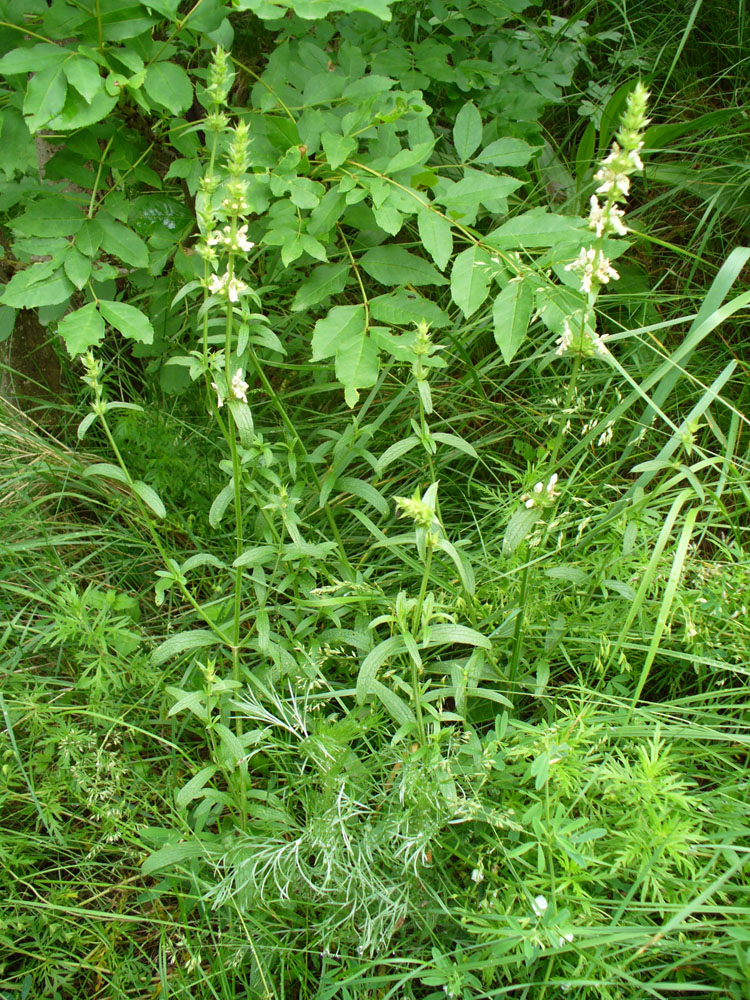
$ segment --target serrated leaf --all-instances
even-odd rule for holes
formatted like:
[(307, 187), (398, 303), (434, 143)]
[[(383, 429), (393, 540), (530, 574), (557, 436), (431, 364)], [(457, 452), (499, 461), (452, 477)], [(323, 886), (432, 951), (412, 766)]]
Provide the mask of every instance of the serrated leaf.
[(160, 518), (166, 517), (166, 510), (163, 503), (155, 490), (143, 481), (138, 480), (132, 483), (132, 489), (155, 515)]
[(58, 335), (62, 338), (71, 357), (76, 357), (101, 342), (105, 334), (105, 324), (98, 312), (94, 303), (90, 303), (63, 318), (58, 325), (57, 330)]
[(75, 288), (66, 276), (62, 268), (50, 272), (50, 262), (39, 262), (16, 273), (4, 288), (0, 300), (1, 304), (15, 308), (32, 308), (51, 305), (56, 305), (65, 301), (73, 294)]
[(564, 216), (549, 212), (540, 208), (535, 208), (509, 220), (483, 238), (483, 242), (496, 249), (507, 250), (522, 248), (544, 248), (571, 241), (585, 226), (585, 221), (581, 218), (573, 216)]
[(340, 350), (344, 349), (350, 342), (358, 340), (365, 330), (365, 311), (363, 305), (355, 306), (334, 306), (325, 317), (317, 321), (313, 330), (312, 345), (312, 361), (318, 361), (333, 356)]
[(22, 47), (16, 48), (4, 55), (0, 60), (0, 74), (7, 75), (32, 72), (37, 73), (54, 67), (58, 67), (69, 57), (69, 52), (65, 47), (46, 43), (39, 43), (28, 47)]
[(437, 329), (448, 326), (451, 322), (449, 317), (437, 304), (414, 291), (406, 289), (398, 289), (392, 293), (376, 297), (370, 300), (370, 314), (374, 319), (396, 326), (409, 326), (425, 320), (432, 328)]
[(79, 55), (74, 55), (64, 63), (63, 69), (68, 81), (85, 100), (89, 105), (99, 90), (103, 87), (103, 82), (99, 72), (99, 67), (92, 60)]
[(326, 131), (321, 134), (320, 139), (326, 158), (331, 168), (335, 170), (342, 164), (357, 147), (357, 141), (351, 136), (338, 135), (329, 131)]
[(463, 251), (455, 258), (451, 274), (451, 297), (467, 319), (475, 312), (488, 296), (491, 281), (489, 273), (485, 265), (490, 261), (486, 252), (479, 247), (473, 246)]
[(450, 222), (435, 211), (424, 207), (418, 214), (418, 227), (421, 240), (423, 245), (441, 271), (444, 270), (453, 252), (453, 241), (452, 228)]
[(512, 279), (496, 298), (493, 307), (493, 320), (494, 338), (501, 351), (505, 363), (509, 365), (524, 340), (534, 305), (534, 292), (530, 283), (522, 279)]
[(193, 89), (188, 76), (183, 68), (171, 62), (162, 61), (152, 64), (147, 70), (144, 84), (144, 88), (149, 98), (158, 105), (165, 107), (175, 115), (179, 115), (190, 108), (193, 102)]
[(479, 146), (482, 138), (482, 122), (480, 113), (472, 102), (467, 102), (461, 109), (456, 117), (453, 132), (453, 138), (455, 147), (460, 160), (465, 162)]
[(372, 249), (361, 257), (359, 263), (363, 270), (377, 281), (390, 287), (408, 285), (444, 285), (448, 282), (433, 265), (402, 247), (393, 245), (384, 245)]
[(23, 104), (23, 114), (30, 132), (35, 133), (57, 115), (63, 107), (67, 90), (67, 81), (61, 66), (53, 66), (33, 74), (28, 83)]
[(346, 262), (337, 264), (328, 264), (315, 268), (307, 280), (298, 289), (291, 307), (294, 312), (306, 310), (319, 303), (329, 296), (336, 294), (342, 291), (345, 286), (350, 267)]
[(103, 300), (99, 300), (99, 309), (105, 320), (121, 333), (124, 337), (146, 344), (153, 344), (154, 332), (151, 323), (141, 310), (122, 302)]
[(59, 236), (69, 236), (77, 233), (87, 222), (81, 204), (69, 199), (57, 196), (46, 198), (40, 198), (27, 208), (23, 214), (11, 221), (10, 226), (14, 231), (27, 236), (45, 238)]
[(191, 650), (210, 646), (218, 643), (218, 638), (212, 631), (205, 629), (196, 629), (189, 631), (181, 632), (171, 636), (157, 647), (151, 654), (151, 663), (155, 666), (160, 666), (172, 657)]
[(497, 167), (518, 167), (526, 164), (540, 147), (533, 147), (521, 139), (510, 137), (504, 137), (494, 141), (484, 148), (475, 158), (477, 162), (484, 163)]
[(56, 131), (69, 131), (86, 128), (106, 118), (111, 112), (117, 103), (118, 97), (110, 95), (102, 88), (95, 93), (90, 103), (73, 89), (69, 88), (62, 110), (47, 123), (47, 127)]
[(96, 218), (102, 229), (102, 235), (101, 246), (104, 251), (117, 257), (125, 263), (134, 267), (147, 267), (149, 260), (147, 247), (143, 240), (130, 228), (100, 212)]
[(87, 282), (91, 274), (92, 266), (90, 258), (78, 251), (75, 246), (69, 246), (65, 252), (64, 263), (64, 269), (67, 276), (77, 289), (82, 289)]

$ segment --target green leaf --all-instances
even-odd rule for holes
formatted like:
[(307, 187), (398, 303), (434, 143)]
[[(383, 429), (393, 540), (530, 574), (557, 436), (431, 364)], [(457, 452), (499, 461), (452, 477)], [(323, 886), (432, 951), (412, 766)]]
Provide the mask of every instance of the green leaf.
[(16, 273), (4, 288), (0, 303), (13, 308), (32, 308), (59, 304), (67, 300), (74, 291), (74, 287), (65, 275), (62, 268), (50, 271), (55, 265), (51, 262), (40, 262)]
[(193, 102), (193, 89), (188, 76), (183, 68), (173, 63), (162, 61), (153, 64), (148, 68), (144, 84), (144, 88), (150, 99), (158, 105), (165, 107), (174, 114), (178, 115), (190, 108)]
[(497, 167), (517, 167), (524, 166), (539, 148), (531, 146), (523, 140), (511, 137), (503, 137), (491, 143), (482, 150), (475, 158), (477, 162), (491, 165)]
[(444, 285), (448, 282), (431, 264), (400, 246), (384, 245), (371, 249), (360, 258), (360, 266), (372, 277), (381, 283), (392, 287), (409, 284), (414, 285)]
[(154, 331), (150, 322), (140, 309), (124, 303), (115, 301), (100, 300), (98, 304), (101, 313), (107, 322), (120, 332), (124, 337), (146, 344), (153, 343)]
[(586, 225), (584, 219), (573, 216), (564, 216), (549, 212), (540, 208), (536, 208), (513, 218), (483, 238), (483, 242), (496, 249), (507, 250), (522, 248), (545, 248), (573, 240)]
[(521, 506), (512, 515), (507, 525), (503, 540), (503, 555), (512, 555), (518, 547), (532, 530), (539, 517), (539, 511), (534, 507), (528, 508)]
[(490, 282), (489, 272), (485, 266), (489, 260), (487, 253), (479, 247), (473, 246), (463, 251), (455, 258), (451, 274), (451, 295), (454, 301), (466, 318), (470, 317), (489, 295)]
[(357, 147), (357, 143), (354, 137), (338, 135), (329, 131), (321, 133), (320, 139), (328, 162), (331, 168), (335, 170), (342, 164)]
[(4, 306), (0, 306), (0, 343), (2, 343), (10, 337), (14, 329), (16, 314), (16, 310), (10, 307)]
[(75, 247), (88, 257), (93, 257), (97, 252), (101, 244), (103, 236), (103, 230), (99, 223), (94, 219), (86, 219), (76, 235), (75, 240)]
[(162, 501), (154, 489), (147, 484), (139, 480), (134, 482), (132, 485), (133, 490), (153, 513), (160, 518), (166, 517), (166, 510)]
[(473, 224), (478, 213), (480, 203), (492, 212), (499, 213), (507, 212), (507, 196), (523, 184), (523, 181), (507, 176), (497, 176), (465, 167), (463, 179), (448, 188), (435, 198), (447, 207), (448, 211), (464, 223)]
[(196, 629), (175, 634), (171, 636), (157, 647), (151, 654), (151, 661), (153, 666), (160, 666), (172, 657), (193, 649), (202, 648), (217, 644), (219, 640), (215, 633), (206, 629)]
[(341, 263), (337, 264), (327, 264), (314, 269), (309, 277), (299, 288), (292, 303), (291, 310), (295, 312), (309, 309), (331, 295), (337, 294), (344, 289), (350, 268), (348, 263)]
[(58, 131), (69, 131), (86, 128), (102, 120), (108, 116), (117, 103), (117, 96), (109, 96), (103, 88), (95, 93), (90, 103), (73, 89), (69, 89), (62, 111), (48, 122), (47, 127)]
[(480, 113), (472, 102), (467, 102), (461, 109), (456, 117), (453, 132), (453, 141), (460, 161), (466, 161), (480, 145), (482, 137), (482, 122)]
[(312, 361), (318, 361), (334, 355), (351, 341), (356, 341), (361, 335), (365, 329), (365, 312), (364, 306), (334, 306), (325, 317), (317, 321), (313, 330), (312, 345)]
[(418, 214), (418, 226), (420, 237), (425, 248), (441, 271), (444, 270), (453, 252), (453, 243), (452, 228), (450, 222), (435, 211), (424, 207)]
[(424, 321), (429, 323), (432, 328), (437, 329), (450, 325), (450, 318), (435, 302), (408, 289), (398, 289), (392, 293), (372, 298), (369, 303), (371, 316), (376, 320), (396, 326), (407, 326)]
[(401, 635), (395, 635), (378, 644), (367, 656), (361, 665), (356, 684), (356, 697), (359, 704), (363, 703), (367, 696), (374, 692), (372, 685), (378, 670), (390, 657), (405, 651), (405, 644)]
[(125, 485), (130, 485), (126, 473), (118, 466), (108, 463), (95, 463), (86, 467), (83, 472), (84, 478), (100, 478), (111, 479)]
[(438, 645), (451, 644), (465, 644), (486, 649), (491, 649), (491, 641), (479, 632), (466, 626), (451, 624), (439, 624), (429, 626), (426, 641), (422, 644), (424, 648), (430, 648)]
[(70, 236), (78, 232), (87, 222), (82, 210), (81, 205), (69, 199), (57, 196), (39, 199), (29, 206), (22, 215), (12, 220), (11, 227), (14, 231), (27, 236), (40, 237)]
[(361, 331), (349, 338), (344, 346), (337, 350), (335, 360), (336, 376), (345, 388), (345, 398), (348, 406), (353, 407), (358, 401), (358, 389), (370, 387), (375, 384), (378, 374), (378, 353), (377, 348), (367, 335), (366, 329), (363, 323)]
[(358, 497), (368, 503), (384, 516), (389, 514), (389, 505), (381, 493), (365, 480), (353, 477), (342, 476), (337, 479), (335, 486), (336, 491), (346, 492)]
[(205, 847), (199, 843), (184, 843), (163, 847), (155, 852), (143, 862), (141, 869), (142, 875), (147, 876), (163, 868), (172, 868), (181, 862), (205, 856)]
[(78, 251), (75, 246), (69, 246), (65, 253), (64, 260), (64, 269), (67, 276), (79, 291), (84, 287), (90, 276), (92, 268), (92, 264), (90, 258)]
[(58, 68), (69, 56), (69, 52), (65, 47), (46, 43), (40, 43), (27, 47), (14, 48), (0, 59), (0, 74), (9, 75), (32, 72), (37, 73), (53, 68)]
[(79, 55), (75, 55), (64, 63), (63, 69), (68, 81), (86, 101), (89, 105), (98, 91), (103, 87), (103, 82), (99, 72), (99, 67), (91, 60)]
[(370, 692), (376, 696), (393, 719), (400, 725), (416, 725), (416, 718), (411, 708), (404, 700), (383, 684), (376, 679), (372, 679), (369, 684)]
[(94, 303), (90, 303), (65, 316), (58, 325), (57, 333), (62, 338), (71, 357), (76, 357), (101, 342), (105, 334), (105, 324), (98, 312)]
[(184, 809), (196, 798), (201, 797), (201, 793), (205, 785), (214, 775), (218, 770), (218, 766), (211, 764), (204, 767), (191, 779), (180, 790), (175, 797), (175, 803), (178, 809)]
[(513, 278), (496, 298), (493, 307), (493, 323), (495, 340), (501, 351), (505, 363), (510, 364), (516, 352), (524, 340), (534, 305), (534, 291), (530, 283), (520, 278)]
[(23, 112), (28, 128), (32, 134), (38, 131), (59, 113), (63, 107), (67, 90), (67, 80), (60, 66), (52, 66), (33, 75), (30, 79), (27, 87), (23, 105)]
[(103, 213), (99, 213), (96, 217), (96, 221), (100, 224), (103, 233), (101, 246), (104, 251), (117, 257), (125, 263), (134, 267), (147, 267), (149, 261), (147, 247), (143, 240), (131, 229)]

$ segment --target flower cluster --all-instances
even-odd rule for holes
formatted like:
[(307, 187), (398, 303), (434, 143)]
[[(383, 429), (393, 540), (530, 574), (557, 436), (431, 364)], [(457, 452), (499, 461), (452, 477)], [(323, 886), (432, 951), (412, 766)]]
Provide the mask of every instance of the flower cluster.
[(577, 259), (565, 266), (565, 271), (580, 272), (581, 276), (581, 290), (587, 294), (591, 293), (594, 283), (601, 284), (607, 284), (611, 279), (618, 280), (619, 274), (611, 265), (609, 260), (600, 249), (590, 247), (581, 249)]
[[(247, 391), (250, 385), (245, 381), (242, 367), (238, 369), (231, 378), (229, 391), (234, 398), (247, 404)], [(217, 405), (219, 408), (223, 407), (225, 399), (223, 394), (225, 390), (223, 386), (214, 381), (210, 384), (217, 394)]]
[(233, 232), (231, 225), (225, 225), (222, 229), (214, 231), (208, 238), (206, 242), (209, 247), (221, 245), (227, 248), (233, 252), (249, 252), (256, 245), (247, 238), (248, 225), (244, 225), (240, 227)]
[(553, 503), (558, 494), (556, 487), (558, 481), (558, 477), (557, 473), (553, 473), (550, 477), (546, 485), (541, 481), (537, 482), (533, 488), (532, 493), (524, 495), (522, 499), (526, 508), (541, 507), (547, 506)]
[(208, 286), (209, 291), (213, 294), (225, 295), (231, 302), (236, 303), (242, 295), (247, 294), (249, 290), (249, 286), (242, 280), (232, 276), (231, 277), (228, 272), (220, 276), (216, 274), (211, 275), (209, 279)]

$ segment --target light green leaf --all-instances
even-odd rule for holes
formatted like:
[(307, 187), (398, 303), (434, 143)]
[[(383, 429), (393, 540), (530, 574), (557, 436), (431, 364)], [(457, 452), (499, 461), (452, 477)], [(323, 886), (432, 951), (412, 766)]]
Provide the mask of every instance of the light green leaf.
[(124, 337), (146, 344), (153, 344), (154, 332), (153, 328), (147, 317), (137, 308), (121, 302), (113, 301), (99, 300), (99, 309), (105, 320), (121, 333)]
[(101, 246), (104, 251), (117, 257), (125, 263), (134, 267), (147, 267), (149, 262), (147, 246), (143, 241), (132, 229), (100, 212), (95, 218), (102, 228), (103, 234)]
[(75, 311), (65, 316), (58, 325), (57, 333), (62, 338), (71, 357), (76, 357), (101, 342), (105, 334), (105, 324), (98, 312), (94, 303), (90, 303)]
[(36, 132), (57, 115), (63, 107), (67, 90), (67, 80), (60, 66), (53, 66), (36, 73), (30, 78), (26, 91), (23, 106), (23, 112), (28, 128), (32, 134)]
[(484, 301), (489, 293), (490, 283), (490, 275), (485, 265), (490, 261), (487, 252), (478, 247), (474, 246), (463, 251), (455, 258), (451, 274), (451, 296), (466, 318), (470, 317)]
[(378, 669), (392, 656), (405, 651), (405, 645), (402, 636), (395, 635), (378, 644), (367, 656), (361, 665), (356, 684), (356, 696), (358, 704), (362, 704), (366, 697), (373, 692), (372, 683), (376, 677)]
[(532, 530), (539, 516), (539, 511), (534, 507), (528, 508), (521, 506), (514, 512), (509, 521), (503, 539), (503, 553), (511, 556)]
[(540, 208), (536, 208), (513, 218), (488, 234), (482, 241), (490, 246), (502, 250), (509, 250), (521, 248), (544, 248), (572, 241), (587, 224), (582, 218), (574, 216), (564, 216), (549, 212)]
[(108, 116), (117, 103), (117, 96), (111, 96), (102, 88), (95, 93), (90, 103), (74, 89), (68, 89), (67, 96), (63, 107), (59, 114), (49, 121), (47, 127), (59, 131), (70, 131), (88, 127), (102, 120)]
[(357, 147), (357, 143), (354, 137), (338, 135), (329, 131), (326, 131), (321, 134), (320, 139), (328, 162), (331, 168), (335, 170), (344, 162)]
[(233, 568), (248, 567), (252, 568), (256, 566), (269, 564), (277, 555), (277, 551), (275, 547), (270, 545), (257, 545), (245, 550), (236, 558), (232, 564)]
[(408, 326), (424, 321), (429, 323), (432, 328), (437, 329), (450, 325), (450, 318), (435, 302), (407, 289), (398, 289), (392, 293), (376, 297), (370, 300), (370, 314), (375, 319), (396, 326)]
[(133, 490), (153, 513), (159, 518), (166, 518), (166, 510), (163, 503), (155, 490), (143, 481), (137, 480), (132, 485)]
[(103, 87), (103, 82), (99, 72), (99, 67), (92, 60), (79, 55), (75, 55), (65, 62), (63, 69), (68, 81), (86, 101), (89, 105), (98, 91)]
[(75, 246), (69, 246), (65, 252), (64, 261), (64, 269), (67, 276), (71, 281), (79, 290), (83, 288), (91, 275), (92, 265), (90, 258), (79, 252)]
[(22, 215), (12, 220), (10, 225), (13, 230), (24, 235), (42, 238), (73, 235), (81, 229), (87, 221), (80, 204), (67, 198), (54, 196), (39, 199), (29, 206)]
[(507, 196), (523, 184), (522, 180), (507, 176), (497, 176), (465, 167), (463, 179), (444, 190), (436, 199), (446, 206), (447, 211), (453, 216), (468, 224), (473, 224), (477, 216), (480, 203), (492, 212), (507, 212)]
[(461, 161), (467, 160), (480, 144), (482, 137), (482, 122), (480, 113), (472, 102), (467, 102), (461, 109), (456, 117), (453, 132), (453, 139), (457, 154)]
[(153, 64), (148, 68), (144, 84), (144, 88), (150, 99), (158, 105), (165, 107), (174, 114), (178, 115), (190, 108), (193, 101), (193, 89), (188, 76), (183, 68), (171, 62), (162, 61)]
[(392, 287), (403, 285), (444, 285), (448, 282), (431, 264), (400, 246), (384, 245), (371, 249), (360, 258), (360, 265), (364, 271), (381, 283)]
[(325, 317), (317, 321), (313, 330), (312, 345), (312, 361), (318, 361), (334, 355), (351, 341), (356, 341), (365, 330), (365, 311), (362, 305), (355, 306), (337, 306), (332, 308)]
[(464, 644), (487, 649), (491, 649), (491, 643), (489, 639), (477, 631), (466, 626), (451, 624), (438, 624), (429, 627), (427, 639), (423, 644), (423, 648), (430, 648), (438, 645), (451, 644)]
[(204, 767), (180, 789), (175, 798), (176, 806), (180, 809), (186, 808), (189, 803), (200, 796), (205, 784), (211, 779), (218, 769), (217, 765), (210, 764)]
[(234, 495), (233, 483), (230, 481), (217, 495), (212, 503), (209, 513), (209, 523), (211, 527), (216, 528), (220, 523), (222, 518)]
[(50, 271), (50, 263), (54, 269), (54, 264), (48, 261), (36, 263), (15, 274), (4, 288), (0, 303), (13, 308), (31, 308), (58, 304), (66, 301), (75, 290), (74, 287), (65, 275), (62, 268)]
[(199, 843), (185, 843), (163, 847), (155, 852), (143, 862), (141, 869), (142, 875), (147, 876), (163, 868), (171, 868), (181, 862), (198, 858), (206, 854), (204, 846)]
[(367, 335), (367, 331), (363, 323), (361, 331), (349, 337), (344, 345), (337, 350), (335, 360), (336, 376), (345, 388), (345, 399), (350, 408), (357, 404), (358, 397), (358, 389), (370, 387), (375, 384), (378, 374), (378, 353), (377, 348)]
[(496, 298), (493, 307), (493, 323), (495, 340), (501, 351), (505, 363), (510, 364), (516, 352), (524, 340), (534, 305), (534, 291), (530, 283), (522, 279), (512, 279)]
[(319, 303), (329, 296), (337, 294), (343, 290), (350, 269), (348, 263), (341, 263), (337, 264), (327, 264), (314, 269), (309, 277), (298, 289), (291, 307), (294, 312), (306, 310)]
[(14, 48), (0, 59), (0, 74), (7, 75), (32, 72), (37, 73), (53, 68), (58, 68), (69, 57), (69, 52), (65, 47), (46, 43), (40, 43), (27, 47)]
[(383, 705), (391, 717), (400, 725), (416, 725), (415, 715), (409, 705), (389, 688), (376, 679), (371, 679), (370, 684), (370, 692), (376, 696)]
[(360, 498), (378, 510), (383, 516), (387, 516), (389, 512), (389, 505), (381, 493), (367, 481), (353, 477), (341, 476), (336, 481), (336, 490), (349, 493)]
[(444, 270), (453, 252), (453, 243), (452, 228), (450, 222), (435, 211), (424, 207), (418, 214), (418, 226), (420, 237), (424, 246), (440, 270)]
[(157, 647), (151, 654), (151, 661), (153, 666), (160, 666), (172, 657), (191, 650), (217, 644), (218, 638), (213, 631), (205, 629), (197, 629), (181, 632), (171, 636)]
[(110, 463), (95, 463), (86, 467), (83, 472), (84, 478), (95, 477), (99, 477), (114, 480), (128, 486), (129, 482), (127, 475), (120, 467)]
[(540, 147), (533, 147), (521, 139), (510, 137), (504, 137), (494, 141), (484, 148), (475, 158), (477, 162), (489, 164), (496, 167), (515, 167), (524, 166)]

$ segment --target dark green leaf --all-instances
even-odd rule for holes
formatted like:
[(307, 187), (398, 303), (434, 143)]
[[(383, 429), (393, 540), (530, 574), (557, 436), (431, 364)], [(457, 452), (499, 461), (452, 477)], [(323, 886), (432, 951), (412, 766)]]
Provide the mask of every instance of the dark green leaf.
[(384, 245), (372, 249), (363, 255), (359, 265), (372, 277), (381, 283), (392, 287), (402, 285), (444, 285), (448, 282), (431, 264), (400, 246)]
[(147, 70), (144, 86), (146, 93), (157, 105), (165, 107), (174, 114), (178, 115), (190, 108), (193, 101), (193, 89), (188, 76), (184, 69), (176, 64), (162, 61), (152, 64)]
[(153, 344), (154, 331), (150, 322), (141, 310), (122, 302), (114, 301), (100, 300), (98, 304), (101, 313), (105, 320), (121, 333), (124, 337), (146, 344)]

